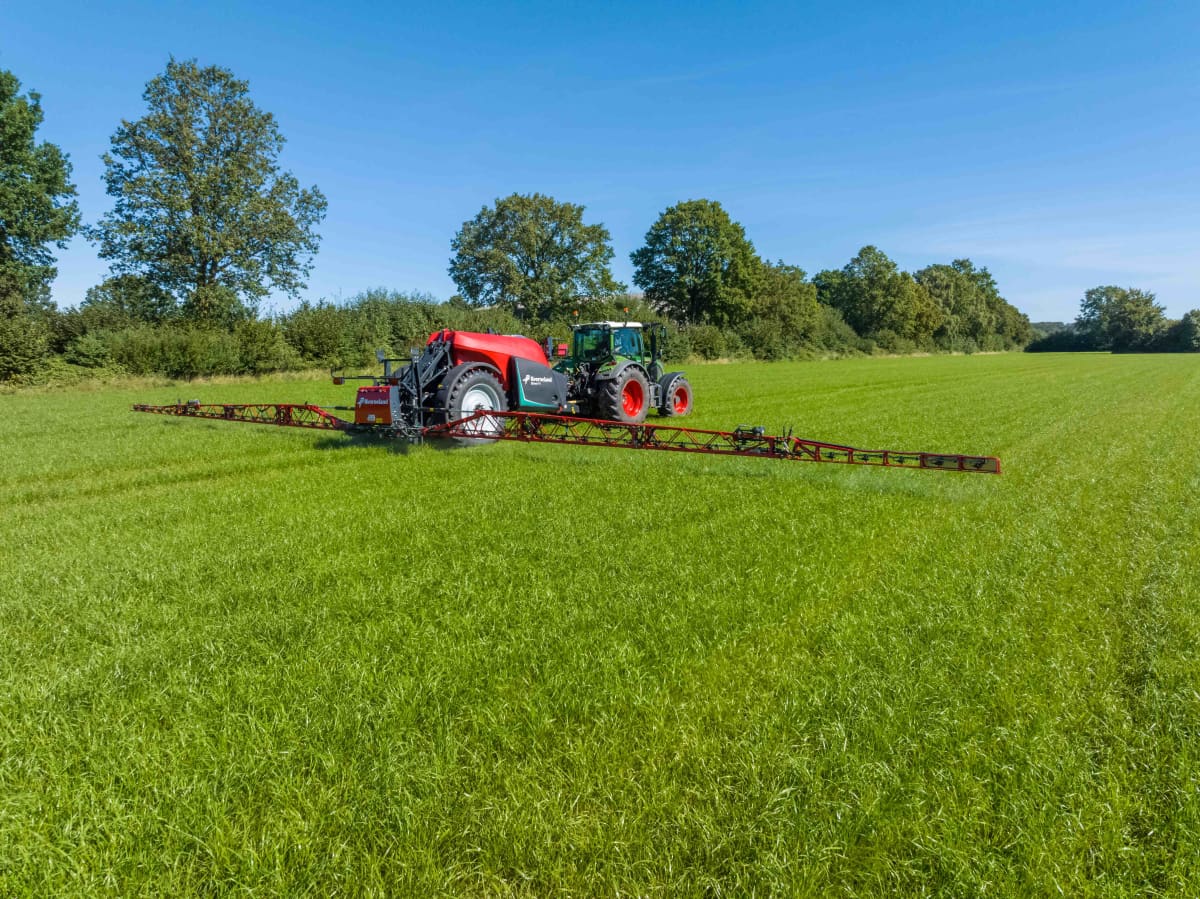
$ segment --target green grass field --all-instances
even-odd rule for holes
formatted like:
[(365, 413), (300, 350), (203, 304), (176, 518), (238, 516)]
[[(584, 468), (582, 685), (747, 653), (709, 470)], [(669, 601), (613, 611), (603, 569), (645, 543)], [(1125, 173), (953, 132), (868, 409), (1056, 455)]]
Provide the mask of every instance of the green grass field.
[(459, 451), (357, 444), (319, 433), (131, 414), (132, 401), (347, 401), (350, 388), (291, 381), (0, 396), (0, 547), (0, 896), (144, 894), (590, 896), (947, 895), (1196, 896), (1200, 884), (1200, 360), (1188, 356), (1009, 355), (694, 367), (698, 427), (756, 424), (868, 448), (997, 454), (1006, 468), (1001, 478), (507, 443)]

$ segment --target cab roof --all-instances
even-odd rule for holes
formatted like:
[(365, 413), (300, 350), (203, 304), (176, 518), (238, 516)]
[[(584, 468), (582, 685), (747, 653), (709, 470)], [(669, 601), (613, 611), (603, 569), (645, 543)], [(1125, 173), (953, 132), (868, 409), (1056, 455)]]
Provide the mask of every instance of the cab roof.
[(641, 322), (637, 322), (629, 321), (625, 322), (613, 321), (598, 321), (600, 322), (579, 323), (573, 327), (580, 328), (595, 327), (606, 326), (610, 328), (635, 328), (640, 329), (643, 327)]

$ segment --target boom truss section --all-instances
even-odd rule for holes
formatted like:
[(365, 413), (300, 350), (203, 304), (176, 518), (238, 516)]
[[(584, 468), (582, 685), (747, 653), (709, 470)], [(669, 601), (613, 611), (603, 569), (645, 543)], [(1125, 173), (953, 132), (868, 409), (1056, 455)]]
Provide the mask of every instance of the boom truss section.
[(312, 404), (203, 404), (191, 400), (170, 405), (134, 405), (134, 411), (184, 417), (376, 435), (390, 439), (406, 438), (415, 442), (427, 439), (497, 440), (649, 450), (867, 466), (993, 474), (1001, 474), (1001, 460), (990, 456), (864, 449), (784, 435), (767, 435), (762, 427), (740, 427), (730, 432), (648, 424), (635, 424), (558, 415), (480, 410), (453, 421), (423, 428), (388, 425), (362, 425), (340, 418), (327, 410)]
[(340, 418), (319, 406), (308, 404), (205, 404), (192, 401), (166, 405), (135, 404), (133, 411), (187, 417), (336, 431), (347, 431), (355, 429), (353, 423)]
[(767, 435), (762, 428), (739, 427), (733, 431), (720, 431), (647, 424), (631, 424), (602, 420), (532, 413), (488, 411), (481, 410), (455, 421), (425, 429), (424, 437), (478, 438), (694, 453), (853, 465), (994, 474), (1001, 474), (1000, 459), (989, 456), (863, 449), (783, 435)]

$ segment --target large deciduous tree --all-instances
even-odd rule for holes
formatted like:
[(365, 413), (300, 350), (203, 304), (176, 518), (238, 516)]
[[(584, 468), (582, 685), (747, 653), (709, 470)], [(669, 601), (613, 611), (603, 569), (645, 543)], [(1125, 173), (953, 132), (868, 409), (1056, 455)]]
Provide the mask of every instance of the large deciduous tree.
[(144, 93), (148, 113), (136, 121), (123, 121), (112, 139), (112, 151), (104, 155), (106, 187), (116, 204), (90, 232), (116, 275), (136, 274), (174, 296), (188, 319), (223, 325), (247, 314), (273, 289), (295, 296), (304, 285), (320, 240), (315, 228), (324, 217), (327, 202), (317, 187), (302, 188), (294, 175), (279, 170), (278, 156), (285, 142), (272, 115), (259, 109), (249, 98), (248, 85), (224, 68), (171, 59), (163, 73), (149, 82)]
[(1027, 318), (1001, 296), (994, 278), (986, 267), (977, 268), (971, 259), (955, 259), (950, 265), (934, 264), (918, 271), (914, 277), (943, 311), (943, 321), (936, 336), (940, 345), (952, 349), (973, 345), (979, 348), (1005, 349), (1027, 344), (1035, 335)]
[(978, 280), (972, 276), (974, 268), (970, 260), (956, 260), (951, 265), (933, 264), (915, 273), (915, 279), (941, 307), (944, 317), (938, 336), (951, 349), (969, 345), (968, 341), (978, 347), (983, 345), (986, 336), (995, 333), (998, 323), (998, 318)]
[(624, 291), (626, 286), (614, 280), (609, 267), (613, 255), (609, 231), (601, 224), (584, 224), (584, 206), (561, 202), (541, 194), (523, 195), (515, 193), (483, 208), (473, 219), (466, 221), (451, 243), (453, 252), (448, 271), (465, 300), (476, 306), (502, 305), (518, 313), (522, 311), (536, 318), (546, 318), (565, 311), (580, 300), (604, 300)]
[(922, 285), (916, 282), (909, 273), (900, 271), (892, 260), (874, 246), (866, 246), (839, 272), (822, 272), (815, 279), (821, 301), (839, 310), (850, 325), (861, 335), (877, 336), (885, 333), (916, 342), (931, 337), (942, 324), (944, 313)]
[(1077, 330), (1087, 336), (1091, 344), (1097, 348), (1118, 351), (1134, 351), (1152, 348), (1155, 340), (1167, 327), (1163, 307), (1158, 304), (1153, 293), (1134, 288), (1125, 288), (1109, 285), (1096, 287), (1086, 291), (1076, 323)]
[(20, 82), (13, 73), (0, 69), (0, 380), (35, 369), (48, 350), (48, 329), (43, 315), (50, 309), (49, 286), (56, 273), (52, 247), (62, 248), (79, 227), (79, 215), (68, 157), (53, 143), (36, 141), (36, 132), (44, 120), (38, 92), (31, 91), (22, 96)]
[(647, 299), (657, 308), (676, 320), (691, 323), (710, 323), (721, 326), (735, 325), (748, 317), (763, 271), (763, 264), (741, 225), (731, 219), (719, 202), (701, 199), (678, 203), (664, 211), (646, 234), (644, 246), (630, 254), (635, 268), (634, 282), (644, 290)]

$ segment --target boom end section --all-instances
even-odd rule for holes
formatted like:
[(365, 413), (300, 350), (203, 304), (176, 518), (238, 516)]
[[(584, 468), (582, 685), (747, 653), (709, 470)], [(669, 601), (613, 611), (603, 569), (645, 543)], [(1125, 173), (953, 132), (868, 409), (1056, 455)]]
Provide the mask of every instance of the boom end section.
[(168, 405), (134, 404), (132, 410), (136, 412), (280, 426), (339, 431), (352, 430), (353, 424), (332, 414), (319, 406), (308, 404), (202, 404), (197, 399)]

